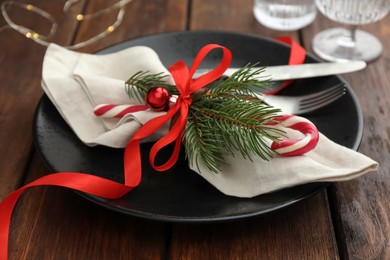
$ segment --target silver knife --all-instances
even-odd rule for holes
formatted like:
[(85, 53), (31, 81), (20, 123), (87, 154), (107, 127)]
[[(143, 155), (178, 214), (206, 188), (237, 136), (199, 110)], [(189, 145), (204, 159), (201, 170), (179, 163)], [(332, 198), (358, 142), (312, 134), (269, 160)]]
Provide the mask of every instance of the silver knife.
[[(290, 65), (272, 66), (264, 67), (264, 71), (258, 75), (262, 80), (269, 79), (273, 81), (316, 77), (341, 74), (362, 70), (366, 67), (366, 63), (363, 61), (346, 61), (348, 62), (336, 63), (312, 63), (297, 65)], [(210, 71), (209, 69), (199, 69), (194, 73), (194, 78), (198, 77)], [(230, 76), (241, 68), (228, 68), (223, 75)], [(261, 67), (257, 68), (252, 69), (260, 69)]]

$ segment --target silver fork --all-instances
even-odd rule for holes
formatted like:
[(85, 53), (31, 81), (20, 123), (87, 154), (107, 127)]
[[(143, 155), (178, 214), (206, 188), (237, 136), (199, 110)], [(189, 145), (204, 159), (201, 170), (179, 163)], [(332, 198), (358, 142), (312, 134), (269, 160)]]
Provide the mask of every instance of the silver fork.
[(333, 102), (345, 94), (346, 92), (345, 83), (341, 83), (321, 91), (305, 95), (297, 96), (289, 96), (271, 95), (259, 94), (258, 97), (263, 100), (267, 104), (281, 109), (283, 113), (294, 114), (304, 114), (321, 108)]

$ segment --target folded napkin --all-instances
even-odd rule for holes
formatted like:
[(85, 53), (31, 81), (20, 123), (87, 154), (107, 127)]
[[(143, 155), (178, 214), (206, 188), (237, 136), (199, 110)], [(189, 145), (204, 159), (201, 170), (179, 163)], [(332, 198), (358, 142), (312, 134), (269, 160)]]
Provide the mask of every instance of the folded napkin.
[[(146, 122), (162, 113), (148, 110), (129, 114), (121, 119), (99, 118), (94, 115), (93, 110), (97, 105), (105, 103), (112, 104), (140, 104), (137, 99), (130, 100), (125, 89), (124, 81), (134, 74), (139, 71), (148, 71), (152, 73), (162, 72), (170, 75), (159, 59), (157, 54), (150, 48), (142, 46), (132, 48), (111, 54), (103, 55), (80, 54), (51, 43), (47, 50), (44, 59), (42, 77), (42, 86), (45, 92), (65, 120), (82, 142), (89, 146), (102, 145), (117, 148), (125, 147), (133, 134)], [(155, 140), (168, 130), (167, 126), (145, 141)]]
[[(148, 71), (152, 73), (162, 72), (170, 75), (159, 59), (157, 54), (150, 48), (142, 46), (133, 47), (111, 54), (101, 55), (83, 54), (67, 50), (52, 43), (48, 48), (44, 59), (42, 87), (61, 115), (77, 135), (88, 146), (101, 145), (118, 148), (125, 147), (133, 134), (146, 122), (164, 113), (147, 110), (129, 114), (120, 119), (97, 118), (92, 111), (97, 104), (139, 104), (139, 101), (130, 99), (125, 90), (125, 80), (138, 71)], [(250, 197), (288, 187), (311, 182), (331, 182), (348, 180), (377, 169), (378, 163), (360, 153), (336, 144), (320, 133), (319, 143), (316, 148), (305, 155), (293, 157), (281, 157), (277, 156), (268, 161), (252, 155), (253, 161), (242, 158), (238, 151), (234, 157), (226, 158), (227, 165), (222, 168), (221, 173), (217, 174), (212, 172), (200, 162), (190, 162), (190, 167), (226, 195), (242, 197)], [(151, 141), (159, 138), (168, 131), (168, 123), (152, 136), (145, 141)], [(290, 129), (284, 129), (290, 137), (299, 137), (300, 132)], [(166, 80), (172, 83), (172, 79), (169, 75)]]

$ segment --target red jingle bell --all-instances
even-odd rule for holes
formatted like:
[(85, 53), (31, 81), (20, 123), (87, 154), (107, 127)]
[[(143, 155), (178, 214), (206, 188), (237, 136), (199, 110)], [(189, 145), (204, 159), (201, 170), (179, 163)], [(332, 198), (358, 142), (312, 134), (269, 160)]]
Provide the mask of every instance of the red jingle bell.
[(154, 111), (163, 111), (168, 109), (169, 105), (169, 99), (170, 99), (168, 91), (163, 87), (153, 87), (148, 90), (146, 94), (145, 101), (147, 106)]

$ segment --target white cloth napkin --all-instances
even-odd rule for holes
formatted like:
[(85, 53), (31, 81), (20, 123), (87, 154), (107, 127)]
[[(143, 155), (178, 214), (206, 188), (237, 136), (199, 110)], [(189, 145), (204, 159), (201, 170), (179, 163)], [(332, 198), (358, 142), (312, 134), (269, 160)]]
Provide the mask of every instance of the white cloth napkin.
[[(168, 72), (152, 49), (142, 46), (133, 47), (111, 54), (101, 55), (83, 54), (68, 50), (52, 43), (48, 48), (43, 63), (43, 73), (42, 86), (45, 92), (50, 99), (81, 141), (90, 146), (101, 145), (118, 148), (125, 147), (133, 134), (146, 122), (164, 112), (143, 111), (130, 114), (120, 120), (99, 118), (93, 114), (93, 110), (96, 105), (105, 103), (116, 104), (139, 104), (138, 100), (130, 100), (126, 92), (124, 83), (130, 76), (139, 71), (148, 71), (152, 73)], [(233, 157), (225, 158), (228, 165), (223, 168), (219, 174), (211, 173), (201, 162), (195, 163), (190, 163), (190, 167), (197, 172), (224, 194), (241, 197), (251, 197), (288, 187), (311, 182), (329, 182), (350, 180), (366, 173), (377, 169), (378, 163), (362, 154), (339, 145), (330, 140), (321, 134), (319, 143), (314, 150), (302, 156), (292, 157), (282, 157), (276, 156), (269, 161), (253, 156), (253, 162), (245, 159), (238, 153)], [(167, 126), (145, 141), (155, 140), (168, 131)], [(301, 134), (294, 130), (288, 130), (292, 136)], [(173, 82), (168, 76), (167, 80)], [(198, 169), (195, 165), (200, 165)]]
[[(170, 74), (160, 61), (157, 54), (150, 48), (142, 46), (132, 48), (111, 54), (101, 55), (82, 54), (68, 50), (52, 43), (47, 49), (43, 63), (42, 86), (45, 92), (65, 120), (70, 126), (81, 141), (90, 146), (101, 145), (117, 148), (125, 147), (130, 138), (144, 123), (161, 114), (149, 110), (129, 114), (120, 120), (105, 118), (99, 118), (94, 115), (93, 110), (97, 105), (106, 103), (111, 104), (140, 104), (136, 99), (130, 100), (126, 92), (124, 82), (132, 75), (139, 71), (148, 71), (152, 73), (164, 72), (168, 75)], [(157, 133), (146, 141), (155, 140), (168, 130), (161, 128)]]

